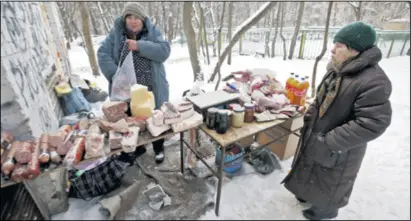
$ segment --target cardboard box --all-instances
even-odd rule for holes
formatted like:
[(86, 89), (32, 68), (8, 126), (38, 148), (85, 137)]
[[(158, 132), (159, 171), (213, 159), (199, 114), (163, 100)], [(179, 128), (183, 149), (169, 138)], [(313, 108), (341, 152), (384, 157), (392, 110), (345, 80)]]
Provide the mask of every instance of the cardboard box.
[[(282, 160), (286, 160), (293, 156), (294, 156), (297, 146), (299, 139), (299, 137), (293, 134), (285, 136), (273, 143), (266, 147), (273, 152)], [(300, 117), (293, 120), (289, 120), (281, 124), (285, 129), (284, 129), (279, 126), (273, 128), (261, 133), (257, 134), (257, 142), (261, 145), (268, 143), (274, 139), (283, 135), (289, 133), (286, 129), (291, 130), (294, 130), (303, 126), (303, 119), (304, 118)]]
[(244, 138), (238, 141), (238, 143), (244, 147), (248, 147), (251, 146), (251, 145), (254, 141), (254, 136), (251, 136)]

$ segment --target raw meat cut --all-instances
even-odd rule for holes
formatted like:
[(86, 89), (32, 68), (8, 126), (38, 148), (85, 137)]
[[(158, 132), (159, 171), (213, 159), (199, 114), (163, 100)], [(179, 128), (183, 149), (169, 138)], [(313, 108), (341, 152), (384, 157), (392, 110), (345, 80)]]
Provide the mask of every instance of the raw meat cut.
[(39, 141), (40, 149), (40, 154), (38, 158), (38, 159), (40, 162), (41, 163), (45, 163), (49, 162), (50, 158), (50, 155), (48, 151), (49, 147), (48, 142), (48, 134), (42, 134)]
[(145, 118), (132, 117), (128, 117), (127, 119), (126, 117), (126, 121), (129, 127), (136, 126), (140, 128), (140, 133), (145, 131), (146, 129), (146, 123)]
[(64, 159), (63, 164), (67, 166), (70, 166), (78, 164), (81, 160), (85, 150), (85, 138), (83, 137), (79, 137), (77, 138), (76, 138), (73, 145), (72, 145)]
[(127, 153), (134, 152), (137, 146), (138, 142), (139, 132), (139, 128), (137, 127), (131, 127), (128, 132), (123, 135), (122, 143), (122, 147), (123, 151)]
[(33, 142), (31, 141), (25, 141), (21, 144), (20, 148), (17, 149), (14, 157), (17, 162), (23, 164), (30, 162), (32, 157), (32, 152), (34, 148)]
[(27, 179), (33, 180), (34, 179), (40, 174), (40, 163), (39, 159), (40, 151), (40, 142), (37, 142), (33, 150), (32, 157), (31, 161), (28, 163), (27, 168)]
[(122, 148), (122, 138), (123, 138), (122, 134), (117, 132), (113, 130), (112, 129), (109, 133), (109, 145), (111, 150), (114, 150)]
[(27, 166), (23, 164), (18, 164), (14, 170), (11, 176), (11, 180), (15, 182), (22, 182), (27, 176)]
[(128, 104), (126, 102), (118, 101), (111, 101), (113, 102), (108, 102), (104, 104), (103, 105), (102, 110), (105, 116), (109, 122), (116, 122), (121, 119), (124, 118), (126, 118), (128, 116), (124, 113), (126, 112), (128, 108)]
[(68, 134), (65, 130), (61, 130), (59, 131), (54, 133), (50, 133), (49, 136), (48, 140), (49, 144), (50, 145), (57, 148), (62, 145), (65, 139)]
[(11, 133), (7, 132), (1, 132), (1, 148), (5, 150), (8, 149), (9, 146), (13, 140), (13, 137)]
[(152, 119), (153, 123), (155, 126), (159, 126), (164, 125), (164, 113), (160, 110), (154, 110), (153, 113)]
[(159, 126), (154, 125), (153, 121), (153, 117), (151, 117), (146, 120), (147, 126), (148, 131), (150, 132), (152, 136), (156, 137), (172, 128), (171, 127), (169, 124), (166, 124)]
[(122, 119), (116, 122), (117, 123), (113, 123), (111, 124), (112, 130), (113, 130), (117, 132), (124, 133), (128, 132), (129, 128), (128, 124), (125, 119)]
[(7, 176), (12, 172), (15, 166), (14, 157), (16, 152), (21, 146), (22, 145), (20, 141), (14, 141), (11, 146), (5, 158), (2, 158), (5, 160), (2, 160), (2, 173)]
[(187, 101), (181, 101), (183, 102), (179, 102), (176, 106), (177, 106), (177, 109), (179, 112), (191, 109), (193, 108), (193, 104), (191, 102)]
[(59, 146), (55, 147), (58, 154), (63, 156), (66, 155), (73, 143), (72, 142), (73, 135), (75, 132), (76, 131), (71, 131), (65, 138), (63, 141)]
[(203, 116), (200, 114), (196, 112), (194, 112), (194, 113), (192, 116), (181, 122), (177, 123), (171, 125), (173, 132), (178, 133), (176, 132), (181, 132), (187, 130), (191, 128), (194, 128), (202, 124), (203, 122)]
[(86, 137), (86, 146), (84, 159), (88, 159), (92, 158), (103, 157), (105, 156), (104, 147), (104, 139), (105, 135), (104, 134), (96, 133), (89, 133)]

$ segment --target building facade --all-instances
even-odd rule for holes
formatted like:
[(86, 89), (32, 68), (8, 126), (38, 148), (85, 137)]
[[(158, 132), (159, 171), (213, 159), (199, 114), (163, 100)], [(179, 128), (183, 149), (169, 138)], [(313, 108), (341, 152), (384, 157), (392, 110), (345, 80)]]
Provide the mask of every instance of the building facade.
[(1, 2), (1, 125), (1, 131), (11, 131), (15, 137), (22, 140), (40, 136), (42, 132), (58, 130), (58, 120), (62, 115), (62, 111), (53, 88), (57, 81), (59, 75), (69, 76), (70, 72), (70, 65), (60, 16), (56, 2)]

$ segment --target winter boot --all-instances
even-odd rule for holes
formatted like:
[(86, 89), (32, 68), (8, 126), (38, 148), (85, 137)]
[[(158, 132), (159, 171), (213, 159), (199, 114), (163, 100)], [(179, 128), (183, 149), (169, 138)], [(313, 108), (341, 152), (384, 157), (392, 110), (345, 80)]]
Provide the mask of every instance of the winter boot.
[(156, 153), (155, 160), (155, 161), (157, 164), (161, 164), (164, 160), (165, 157), (164, 152), (159, 152), (161, 153)]
[(304, 217), (310, 220), (317, 220), (330, 219), (334, 218), (338, 216), (338, 209), (321, 209), (317, 207), (313, 206), (310, 208), (302, 211)]

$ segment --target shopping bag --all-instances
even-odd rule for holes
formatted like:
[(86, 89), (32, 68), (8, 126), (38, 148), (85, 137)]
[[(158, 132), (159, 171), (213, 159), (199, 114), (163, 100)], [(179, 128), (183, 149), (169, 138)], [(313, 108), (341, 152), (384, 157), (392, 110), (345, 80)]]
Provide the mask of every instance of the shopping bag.
[(104, 162), (91, 169), (86, 170), (79, 174), (79, 170), (75, 169), (75, 168), (68, 171), (68, 177), (70, 184), (69, 197), (79, 198), (85, 200), (89, 200), (95, 197), (103, 195), (108, 193), (117, 188), (121, 185), (121, 181), (126, 172), (126, 170), (129, 165), (130, 164), (120, 161), (117, 156), (113, 155), (109, 157)]
[(129, 101), (130, 99), (130, 92), (131, 86), (137, 83), (136, 75), (134, 65), (132, 52), (129, 52), (122, 64), (118, 67), (117, 71), (113, 78), (112, 84), (112, 88), (110, 100), (113, 101)]

